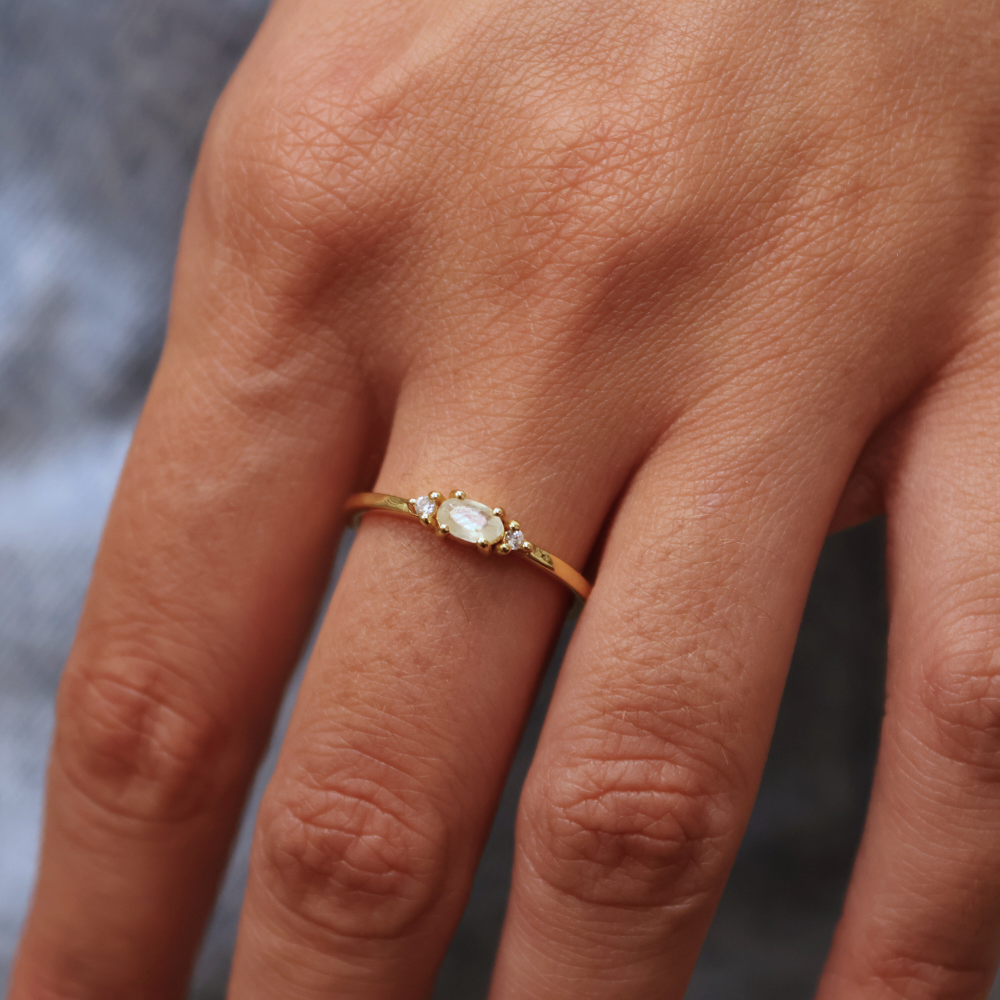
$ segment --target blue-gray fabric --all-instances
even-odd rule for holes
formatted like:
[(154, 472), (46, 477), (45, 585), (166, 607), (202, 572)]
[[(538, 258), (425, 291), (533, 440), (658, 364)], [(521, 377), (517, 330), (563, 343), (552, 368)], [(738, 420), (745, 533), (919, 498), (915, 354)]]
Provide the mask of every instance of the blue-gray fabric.
[[(264, 13), (262, 0), (0, 0), (0, 983), (7, 972), (30, 891), (40, 821), (43, 776), (55, 687), (72, 634), (107, 505), (163, 336), (171, 267), (187, 184), (209, 109)], [(834, 538), (826, 548), (809, 603), (765, 781), (751, 827), (691, 988), (690, 997), (774, 1000), (810, 996), (838, 910), (867, 795), (880, 715), (885, 619), (879, 523)], [(484, 996), (508, 879), (516, 789), (528, 763), (556, 667), (552, 668), (520, 751), (470, 903), (439, 980), (438, 999)], [(246, 824), (196, 972), (193, 997), (221, 999), (239, 904), (248, 838)]]

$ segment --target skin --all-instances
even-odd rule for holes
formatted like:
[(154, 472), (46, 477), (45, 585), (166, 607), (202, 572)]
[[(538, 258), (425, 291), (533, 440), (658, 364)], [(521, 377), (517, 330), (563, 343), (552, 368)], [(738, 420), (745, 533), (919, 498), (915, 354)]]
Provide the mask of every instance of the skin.
[[(409, 496), (457, 487), (518, 517), (529, 538), (581, 567), (605, 533), (593, 595), (577, 627), (521, 801), (514, 882), (490, 1000), (680, 999), (752, 808), (810, 576), (826, 533), (886, 510), (892, 608), (887, 711), (867, 830), (818, 996), (823, 1000), (985, 998), (1000, 948), (1000, 8), (990, 0), (725, 0), (707, 5), (676, 0), (278, 0), (213, 116), (193, 186), (178, 261), (168, 341), (118, 489), (59, 699), (39, 881), (11, 987), (10, 1000), (179, 999), (240, 811), (285, 682), (317, 608), (348, 494), (363, 487)], [(365, 519), (327, 613), (258, 823), (230, 990), (232, 1000), (425, 997), (461, 911), (525, 712), (568, 601), (563, 589), (517, 560), (492, 559), (388, 517)]]

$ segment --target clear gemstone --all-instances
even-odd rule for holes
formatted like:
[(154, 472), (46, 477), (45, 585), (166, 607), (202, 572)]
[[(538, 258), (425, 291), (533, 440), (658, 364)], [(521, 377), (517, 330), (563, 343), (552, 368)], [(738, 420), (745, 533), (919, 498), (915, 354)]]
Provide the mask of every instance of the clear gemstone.
[(513, 552), (519, 550), (524, 547), (525, 539), (523, 532), (519, 529), (508, 529), (503, 539)]
[(503, 537), (504, 529), (502, 520), (492, 512), (491, 508), (479, 502), (467, 499), (449, 498), (441, 503), (437, 511), (437, 522), (439, 526), (448, 528), (450, 535), (468, 542), (475, 543), (483, 539), (491, 546)]
[(415, 500), (414, 506), (416, 513), (421, 517), (429, 517), (433, 515), (437, 506), (434, 501), (428, 496), (422, 496)]

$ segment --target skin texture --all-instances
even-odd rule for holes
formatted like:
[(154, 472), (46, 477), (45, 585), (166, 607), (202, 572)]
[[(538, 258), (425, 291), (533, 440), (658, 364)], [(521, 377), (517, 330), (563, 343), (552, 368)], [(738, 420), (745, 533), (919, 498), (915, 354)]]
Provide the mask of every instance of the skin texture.
[[(680, 999), (752, 807), (809, 579), (825, 534), (884, 509), (888, 515), (892, 616), (887, 712), (868, 828), (819, 994), (821, 1000), (985, 998), (1000, 945), (1000, 8), (989, 0), (794, 0), (452, 0), (278, 0), (213, 116), (194, 182), (178, 262), (168, 341), (121, 480), (59, 700), (39, 883), (11, 988), (11, 1000), (179, 999), (251, 775), (323, 588), (346, 494), (367, 487), (408, 496), (456, 488), (508, 510), (537, 542), (581, 567), (603, 536), (596, 585), (569, 650), (521, 804), (513, 885), (491, 1000)], [(425, 997), (459, 916), (536, 680), (567, 604), (563, 590), (515, 560), (490, 559), (389, 518), (366, 519), (321, 629), (282, 755), (259, 816), (230, 993), (232, 1000)]]

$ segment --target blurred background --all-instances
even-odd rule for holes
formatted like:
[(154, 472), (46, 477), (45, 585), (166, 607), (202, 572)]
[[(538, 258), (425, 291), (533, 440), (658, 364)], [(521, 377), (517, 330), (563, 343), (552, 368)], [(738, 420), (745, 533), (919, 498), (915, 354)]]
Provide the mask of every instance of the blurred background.
[[(41, 814), (43, 777), (55, 687), (72, 636), (107, 504), (162, 343), (172, 264), (186, 189), (208, 113), (265, 11), (263, 0), (0, 0), (0, 757), (0, 984), (6, 977), (30, 891)], [(830, 539), (823, 554), (807, 608), (771, 755), (750, 829), (690, 989), (691, 999), (777, 1000), (811, 997), (840, 905), (866, 804), (881, 716), (886, 621), (882, 524), (878, 520)], [(557, 653), (516, 762), (465, 918), (440, 975), (437, 1000), (484, 997), (505, 900), (512, 846), (513, 809), (558, 664)], [(221, 1000), (240, 902), (253, 801), (191, 987), (196, 1000)]]

